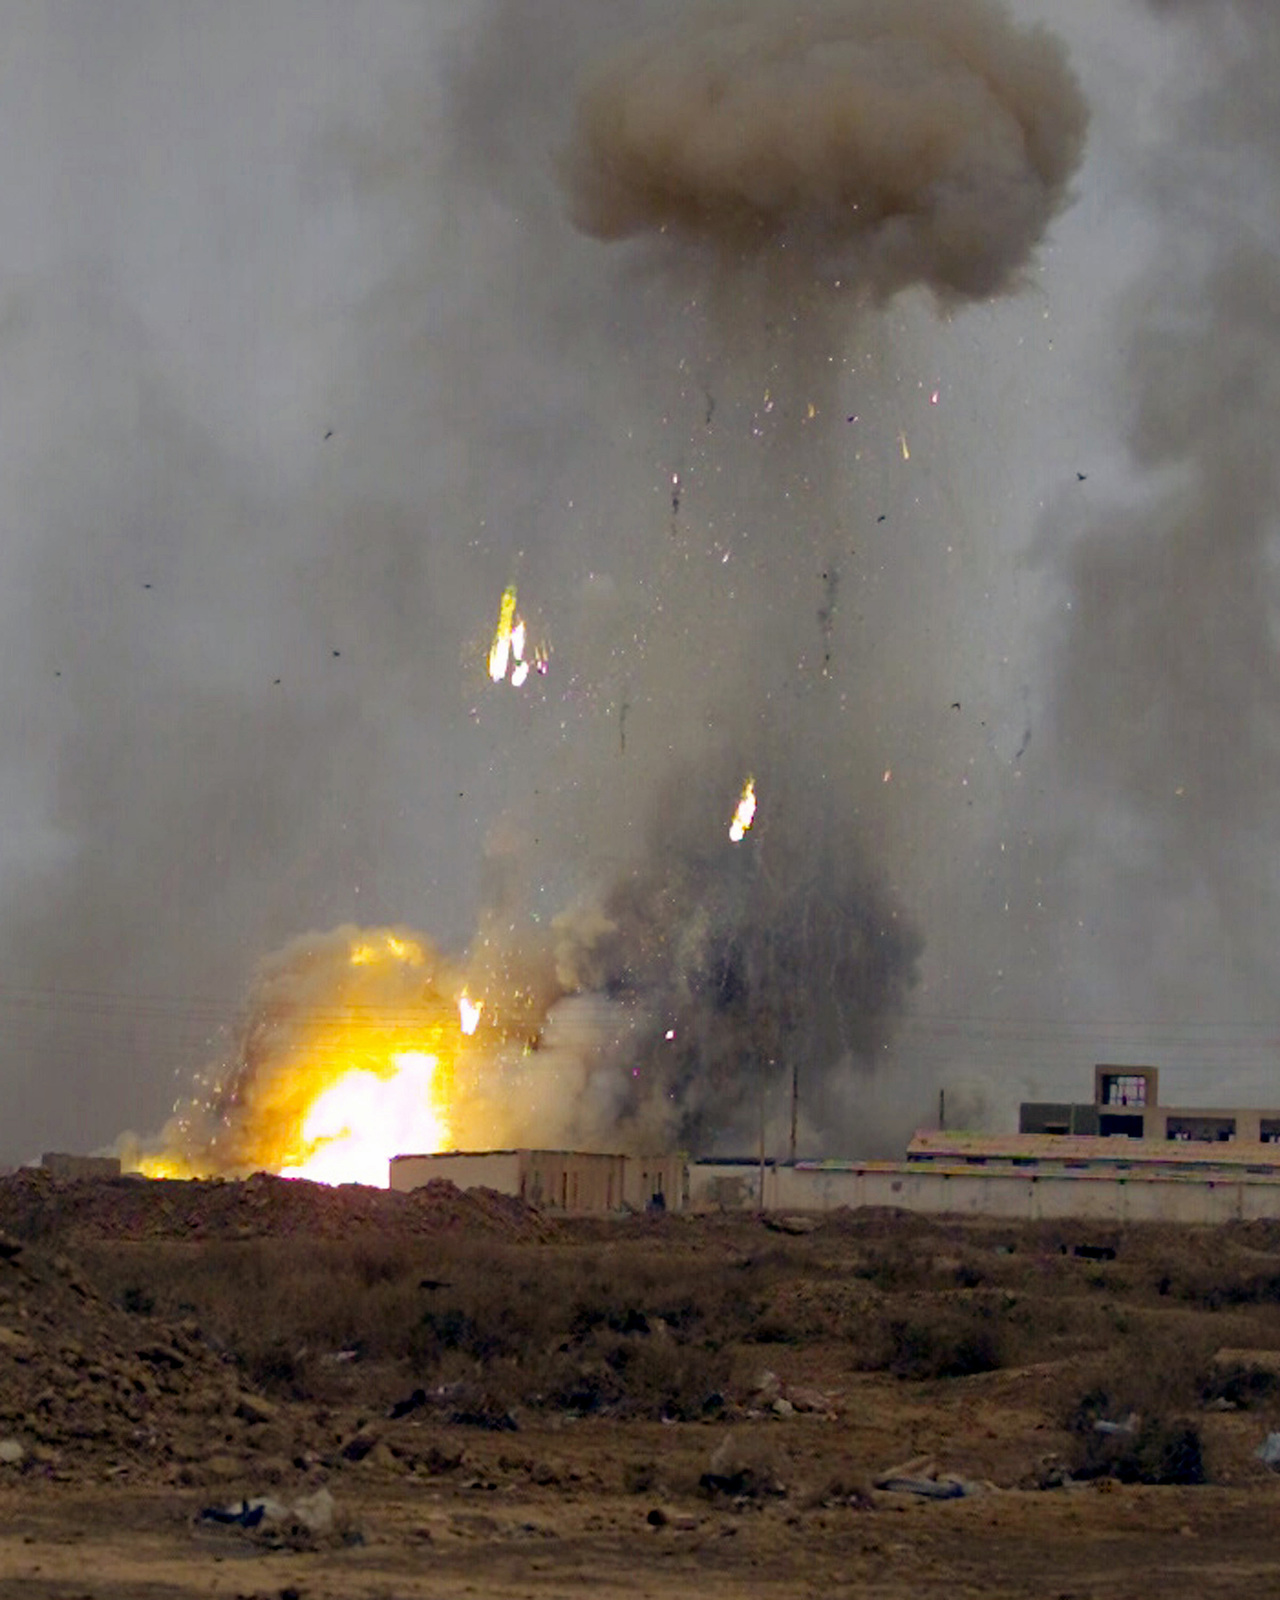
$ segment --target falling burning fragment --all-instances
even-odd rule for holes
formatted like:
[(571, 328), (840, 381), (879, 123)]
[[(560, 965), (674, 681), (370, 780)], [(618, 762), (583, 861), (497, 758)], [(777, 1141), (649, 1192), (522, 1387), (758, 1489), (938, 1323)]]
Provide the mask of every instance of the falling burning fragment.
[(531, 671), (546, 675), (548, 660), (545, 648), (529, 649), (527, 624), (517, 614), (518, 591), (514, 584), (504, 590), (500, 606), (498, 623), (488, 657), (489, 676), (494, 683), (510, 682), (513, 687), (520, 688), (528, 681)]
[(465, 989), (459, 999), (459, 1010), (460, 1024), (463, 1034), (468, 1037), (475, 1036), (483, 1011), (483, 1002), (472, 1000)]
[(754, 820), (757, 804), (754, 779), (749, 778), (744, 787), (729, 828), (729, 837), (733, 843), (742, 843)]
[(1082, 151), (1087, 111), (1060, 44), (1041, 29), (1016, 28), (1002, 6), (984, 0), (743, 0), (699, 7), (677, 30), (631, 44), (595, 69), (585, 83), (565, 170), (578, 226), (604, 241), (658, 233), (713, 246), (736, 257), (784, 249), (885, 296), (918, 282), (945, 298), (988, 296), (1012, 287), (1064, 199)]
[(489, 655), (489, 672), (492, 682), (499, 683), (505, 680), (513, 652), (514, 632), (516, 627), (516, 609), (518, 596), (516, 586), (510, 585), (504, 592), (501, 600), (498, 623)]

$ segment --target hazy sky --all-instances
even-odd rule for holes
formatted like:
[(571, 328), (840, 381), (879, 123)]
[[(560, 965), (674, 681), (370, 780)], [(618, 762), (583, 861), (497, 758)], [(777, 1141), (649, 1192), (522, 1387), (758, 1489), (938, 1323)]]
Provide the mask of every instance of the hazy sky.
[[(123, 1127), (153, 1128), (218, 1043), (259, 958), (297, 933), (345, 922), (407, 922), (460, 949), (503, 861), (524, 851), (550, 913), (576, 884), (575, 836), (599, 843), (625, 675), (610, 679), (611, 629), (633, 591), (656, 603), (671, 473), (689, 467), (666, 382), (681, 349), (681, 306), (616, 250), (577, 236), (565, 220), (554, 171), (588, 0), (538, 0), (536, 28), (481, 0), (6, 0), (0, 108), (0, 1160), (105, 1144)], [(852, 324), (844, 403), (875, 395), (863, 456), (842, 469), (887, 506), (881, 547), (860, 546), (868, 643), (856, 677), (867, 770), (918, 790), (877, 823), (892, 885), (925, 940), (913, 1015), (879, 1073), (850, 1083), (866, 1146), (898, 1138), (942, 1083), (981, 1100), (1086, 1093), (1094, 1059), (1148, 1059), (1169, 1068), (1167, 1092), (1280, 1101), (1269, 1075), (1280, 1033), (1268, 962), (1280, 924), (1270, 803), (1277, 734), (1271, 614), (1277, 294), (1247, 245), (1275, 230), (1278, 153), (1267, 110), (1277, 29), (1265, 5), (1237, 0), (1211, 40), (1193, 4), (1018, 1), (1015, 13), (1063, 36), (1093, 114), (1085, 166), (1022, 295), (940, 316), (917, 295)], [(493, 692), (482, 663), (502, 587), (512, 580), (555, 651), (544, 697)]]

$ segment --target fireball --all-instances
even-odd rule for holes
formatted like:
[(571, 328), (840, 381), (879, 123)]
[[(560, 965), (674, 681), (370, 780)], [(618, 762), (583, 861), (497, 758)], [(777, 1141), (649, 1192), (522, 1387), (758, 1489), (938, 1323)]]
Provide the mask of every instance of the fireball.
[(396, 931), (346, 929), (298, 940), (263, 965), (247, 1009), (233, 1068), (221, 1075), (207, 1101), (189, 1107), (170, 1122), (157, 1148), (134, 1163), (150, 1177), (180, 1177), (267, 1171), (329, 1183), (356, 1182), (386, 1186), (390, 1156), (403, 1153), (430, 1153), (449, 1148), (455, 1133), (451, 1111), (457, 1065), (478, 1025), (484, 1003), (457, 989), (425, 942)]

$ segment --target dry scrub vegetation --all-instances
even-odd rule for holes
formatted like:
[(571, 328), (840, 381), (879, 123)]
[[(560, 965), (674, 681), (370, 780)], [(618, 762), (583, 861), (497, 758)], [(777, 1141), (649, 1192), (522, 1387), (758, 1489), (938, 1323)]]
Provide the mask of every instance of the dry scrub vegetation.
[[(388, 1407), (411, 1391), (465, 1395), (464, 1420), (504, 1425), (513, 1414), (728, 1421), (759, 1409), (758, 1376), (766, 1368), (827, 1391), (844, 1411), (852, 1388), (872, 1375), (925, 1388), (940, 1403), (964, 1379), (1039, 1370), (1043, 1426), (1066, 1442), (1052, 1472), (1143, 1482), (1193, 1482), (1244, 1469), (1242, 1414), (1252, 1441), (1280, 1423), (1280, 1378), (1248, 1352), (1280, 1350), (1280, 1230), (1254, 1224), (1203, 1232), (1147, 1227), (1118, 1232), (1082, 1224), (1012, 1227), (871, 1214), (839, 1214), (798, 1238), (776, 1233), (754, 1218), (668, 1218), (559, 1224), (532, 1241), (450, 1234), (436, 1239), (383, 1238), (368, 1230), (344, 1242), (312, 1238), (82, 1243), (77, 1253), (102, 1294), (139, 1319), (192, 1320), (248, 1383), (280, 1401)], [(1208, 1417), (1240, 1436), (1230, 1469), (1205, 1439)], [(1024, 1477), (1036, 1475), (1048, 1439), (1028, 1440)], [(1235, 1361), (1213, 1361), (1223, 1346), (1245, 1353)]]

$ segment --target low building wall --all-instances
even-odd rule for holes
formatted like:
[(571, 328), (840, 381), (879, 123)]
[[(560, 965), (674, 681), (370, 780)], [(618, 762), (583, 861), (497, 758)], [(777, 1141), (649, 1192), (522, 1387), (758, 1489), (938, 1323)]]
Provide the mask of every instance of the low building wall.
[(1233, 1220), (1280, 1219), (1280, 1176), (1247, 1176), (1226, 1170), (1202, 1173), (1075, 1171), (1048, 1171), (944, 1165), (938, 1162), (800, 1163), (794, 1166), (742, 1161), (684, 1162), (680, 1157), (634, 1158), (585, 1152), (509, 1151), (395, 1157), (391, 1164), (391, 1187), (403, 1192), (444, 1177), (463, 1189), (485, 1186), (551, 1210), (602, 1213), (644, 1209), (659, 1192), (667, 1210), (821, 1212), (844, 1208), (893, 1208), (911, 1212), (1026, 1220), (1079, 1219), (1214, 1224)]
[(520, 1154), (517, 1150), (488, 1152), (454, 1152), (434, 1154), (396, 1156), (391, 1159), (389, 1185), (392, 1190), (405, 1193), (423, 1186), (434, 1179), (445, 1179), (463, 1190), (482, 1187), (512, 1195), (519, 1194)]
[(567, 1212), (607, 1212), (623, 1207), (626, 1158), (620, 1155), (599, 1153), (522, 1150), (520, 1156), (519, 1197), (536, 1206)]
[[(922, 1166), (917, 1163), (872, 1163), (846, 1166), (825, 1165), (765, 1166), (763, 1210), (825, 1211), (839, 1208), (884, 1207), (922, 1213), (987, 1216), (1017, 1221), (1076, 1217), (1096, 1220), (1216, 1223), (1239, 1219), (1280, 1218), (1280, 1179), (1163, 1175), (1119, 1177), (1085, 1172), (1045, 1174)], [(739, 1186), (734, 1190), (726, 1164), (695, 1164), (689, 1181), (694, 1210), (760, 1210), (760, 1168), (743, 1165), (732, 1174)]]
[(121, 1173), (121, 1163), (118, 1157), (89, 1156), (47, 1151), (41, 1157), (41, 1168), (58, 1179), (86, 1180), (119, 1177)]

